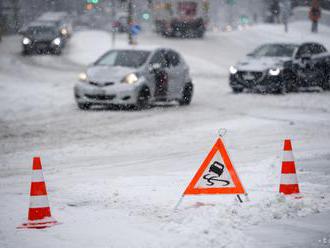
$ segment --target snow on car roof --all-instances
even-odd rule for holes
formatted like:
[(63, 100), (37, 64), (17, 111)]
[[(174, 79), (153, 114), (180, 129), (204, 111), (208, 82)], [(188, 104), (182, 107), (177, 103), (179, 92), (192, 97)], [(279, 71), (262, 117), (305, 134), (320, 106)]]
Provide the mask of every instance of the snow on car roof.
[(290, 42), (274, 42), (270, 43), (265, 43), (261, 45), (291, 45), (298, 46), (301, 44)]
[(121, 46), (117, 48), (111, 50), (128, 50), (145, 51), (152, 52), (157, 50), (164, 49), (170, 49), (170, 48), (158, 46), (154, 45), (156, 46), (146, 46), (142, 45), (132, 46), (124, 45), (126, 46)]
[(49, 27), (57, 27), (53, 24), (55, 23), (49, 22), (44, 22), (37, 21), (30, 23), (27, 27), (27, 28), (32, 27), (37, 27), (42, 26), (46, 27), (44, 26)]
[(43, 14), (38, 18), (38, 20), (47, 21), (56, 21), (61, 20), (67, 17), (69, 15), (65, 12), (47, 12)]

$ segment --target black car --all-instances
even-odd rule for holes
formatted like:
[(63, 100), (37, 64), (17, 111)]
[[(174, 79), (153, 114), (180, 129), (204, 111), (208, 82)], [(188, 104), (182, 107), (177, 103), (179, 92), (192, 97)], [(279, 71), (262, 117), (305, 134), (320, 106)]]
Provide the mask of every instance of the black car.
[(245, 58), (235, 65), (230, 67), (230, 85), (234, 92), (238, 93), (246, 89), (262, 92), (284, 93), (285, 92), (296, 91), (302, 87), (320, 87), (324, 89), (329, 89), (330, 85), (330, 56), (325, 47), (320, 44), (313, 42), (299, 44), (287, 43), (277, 43), (265, 44), (257, 48)]
[(22, 42), (23, 50), (23, 54), (38, 53), (47, 53), (60, 54), (65, 44), (65, 40), (62, 37), (58, 30), (57, 26), (50, 24), (45, 23), (43, 24), (37, 23), (39, 24), (33, 24), (29, 26), (19, 33), (23, 34)]
[(72, 35), (72, 23), (71, 18), (70, 18), (68, 13), (64, 12), (47, 12), (43, 14), (42, 14), (35, 22), (50, 24), (55, 25), (58, 29), (63, 39), (67, 39), (71, 37)]

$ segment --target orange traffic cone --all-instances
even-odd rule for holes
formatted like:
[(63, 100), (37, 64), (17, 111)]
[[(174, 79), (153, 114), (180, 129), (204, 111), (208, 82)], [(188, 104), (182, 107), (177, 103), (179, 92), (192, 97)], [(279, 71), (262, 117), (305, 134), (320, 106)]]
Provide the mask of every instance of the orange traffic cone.
[(28, 215), (28, 221), (17, 227), (18, 228), (31, 228), (40, 229), (49, 227), (57, 224), (58, 223), (53, 217), (52, 219), (47, 195), (46, 186), (43, 175), (42, 170), (41, 162), (39, 157), (35, 157), (33, 160), (32, 177), (31, 181), (30, 198), (30, 203)]
[(300, 193), (299, 188), (298, 181), (296, 173), (295, 164), (292, 149), (291, 140), (287, 138), (284, 142), (284, 151), (282, 165), (281, 176), (281, 180), (279, 190), (279, 192), (284, 194), (287, 195), (292, 194), (296, 194)]

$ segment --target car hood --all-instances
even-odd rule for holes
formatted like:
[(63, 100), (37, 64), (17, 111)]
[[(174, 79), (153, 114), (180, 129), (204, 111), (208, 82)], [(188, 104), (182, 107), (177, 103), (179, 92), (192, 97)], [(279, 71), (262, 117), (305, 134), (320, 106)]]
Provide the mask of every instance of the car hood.
[(91, 81), (99, 84), (110, 83), (108, 82), (116, 83), (120, 83), (120, 82), (127, 74), (137, 71), (133, 68), (116, 66), (92, 66), (87, 69), (87, 74), (89, 81)]
[(288, 61), (291, 59), (287, 57), (261, 57), (257, 58), (255, 57), (247, 56), (236, 64), (236, 68), (240, 71), (257, 71), (259, 72), (267, 70), (275, 67), (282, 66), (284, 62)]
[(50, 35), (27, 35), (25, 36), (34, 41), (52, 41), (56, 38), (60, 36)]

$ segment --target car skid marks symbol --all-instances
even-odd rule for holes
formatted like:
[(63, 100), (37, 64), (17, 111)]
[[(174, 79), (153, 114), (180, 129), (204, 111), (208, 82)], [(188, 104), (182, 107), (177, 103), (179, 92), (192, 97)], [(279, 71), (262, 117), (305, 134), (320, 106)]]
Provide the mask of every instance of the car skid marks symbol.
[[(212, 186), (216, 183), (214, 182), (220, 182), (223, 184), (220, 186), (226, 186), (230, 184), (231, 183), (227, 180), (220, 179), (221, 175), (223, 174), (224, 166), (224, 165), (216, 161), (210, 166), (209, 172), (211, 172), (203, 176), (203, 179), (207, 181), (207, 186)], [(215, 174), (217, 175), (214, 175)]]

